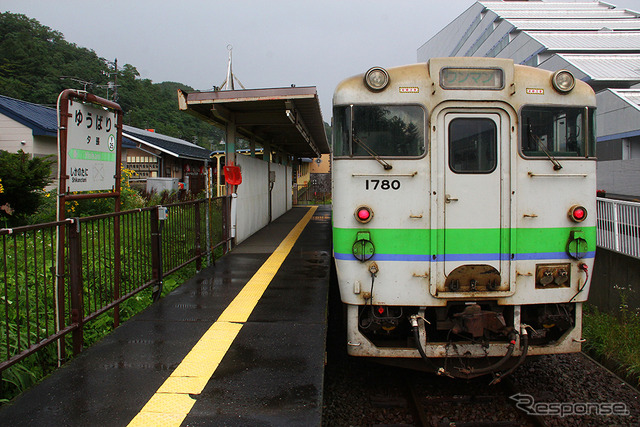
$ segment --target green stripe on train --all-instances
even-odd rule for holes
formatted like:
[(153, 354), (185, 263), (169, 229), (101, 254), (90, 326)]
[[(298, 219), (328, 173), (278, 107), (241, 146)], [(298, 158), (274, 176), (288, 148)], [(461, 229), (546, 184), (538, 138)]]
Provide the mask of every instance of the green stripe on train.
[[(596, 227), (562, 227), (558, 228), (483, 229), (450, 229), (445, 231), (446, 253), (453, 254), (470, 254), (497, 253), (501, 252), (499, 241), (502, 241), (502, 252), (510, 247), (511, 232), (515, 232), (515, 251), (508, 252), (517, 253), (564, 252), (571, 233), (578, 230), (582, 231), (590, 252), (596, 249)], [(431, 242), (433, 237), (436, 244), (445, 244), (442, 240), (438, 242), (438, 234), (432, 237), (432, 232), (441, 234), (444, 230), (416, 229), (377, 229), (333, 228), (333, 241), (335, 253), (350, 253), (358, 232), (369, 231), (377, 253), (393, 254), (422, 255), (430, 254)], [(445, 247), (439, 247), (435, 254), (440, 255), (445, 253)]]

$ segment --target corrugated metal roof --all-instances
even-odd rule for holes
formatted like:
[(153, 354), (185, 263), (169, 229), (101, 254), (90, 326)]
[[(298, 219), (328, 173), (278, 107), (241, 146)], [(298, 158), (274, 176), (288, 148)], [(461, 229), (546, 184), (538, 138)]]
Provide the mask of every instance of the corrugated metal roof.
[(623, 18), (634, 19), (638, 16), (630, 11), (620, 10), (562, 10), (558, 9), (546, 10), (502, 10), (490, 9), (504, 19), (555, 19), (606, 19)]
[(638, 18), (639, 14), (633, 11), (620, 8), (611, 7), (603, 2), (546, 2), (516, 1), (502, 2), (480, 1), (479, 3), (499, 16), (504, 19), (510, 19), (547, 20), (551, 19), (570, 20), (617, 19), (631, 19)]
[[(492, 30), (490, 37), (496, 44), (481, 51), (471, 51), (467, 54), (482, 54), (486, 56), (498, 56), (505, 55), (517, 58), (520, 63), (552, 67), (561, 66), (575, 71), (584, 79), (593, 81), (597, 86), (610, 81), (637, 83), (640, 73), (640, 13), (616, 7), (603, 1), (558, 2), (548, 1), (480, 1), (453, 22), (461, 21), (462, 17), (468, 20), (470, 14), (476, 14), (480, 17), (497, 15), (493, 27), (489, 26), (487, 32), (482, 34), (483, 39), (467, 40), (472, 35), (462, 29), (459, 33), (463, 38), (462, 43), (482, 42)], [(429, 57), (430, 45), (434, 39), (430, 39), (419, 51), (419, 56)], [(500, 19), (514, 27), (504, 25), (494, 25)], [(454, 45), (456, 36), (451, 32), (453, 41), (449, 44)], [(562, 59), (556, 62), (553, 58)]]
[(631, 105), (640, 110), (640, 90), (636, 89), (610, 89), (612, 92), (627, 102)]
[(587, 9), (598, 10), (608, 9), (610, 8), (601, 3), (593, 1), (587, 2), (565, 2), (521, 1), (480, 1), (481, 4), (490, 9), (495, 11), (520, 10), (583, 10)]
[(601, 80), (612, 81), (616, 80), (625, 81), (640, 81), (640, 54), (628, 55), (590, 55), (568, 54), (560, 54), (558, 55), (582, 71), (594, 80)]
[(181, 158), (208, 159), (210, 155), (211, 151), (189, 142), (176, 138), (145, 130), (126, 125), (123, 125), (123, 137), (135, 142), (141, 141), (173, 156)]
[(57, 137), (57, 113), (55, 109), (23, 101), (0, 95), (0, 112), (14, 120), (32, 129), (33, 135), (48, 136)]
[(528, 32), (527, 34), (539, 42), (552, 51), (617, 51), (640, 52), (640, 32), (626, 32), (622, 33), (614, 32)]
[(576, 31), (579, 30), (591, 31), (598, 30), (605, 28), (613, 30), (640, 30), (640, 19), (610, 19), (606, 20), (602, 19), (592, 20), (554, 19), (543, 20), (525, 19), (509, 19), (508, 21), (514, 25), (518, 30), (525, 31), (548, 31), (559, 30), (563, 31), (572, 30)]

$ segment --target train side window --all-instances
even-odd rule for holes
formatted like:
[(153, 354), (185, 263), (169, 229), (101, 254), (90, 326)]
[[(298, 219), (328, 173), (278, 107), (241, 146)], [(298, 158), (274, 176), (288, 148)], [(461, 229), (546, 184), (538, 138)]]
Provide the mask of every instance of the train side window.
[(524, 156), (533, 157), (546, 157), (550, 156), (565, 157), (595, 157), (594, 110), (577, 107), (541, 107), (527, 106), (521, 110), (521, 151)]
[(351, 107), (347, 106), (343, 106), (339, 107), (335, 107), (333, 121), (334, 119), (333, 140), (333, 150), (334, 156), (351, 156), (350, 141), (351, 126), (350, 119), (350, 115)]
[(424, 155), (426, 150), (425, 137), (425, 113), (422, 107), (415, 105), (357, 105), (353, 106), (335, 106), (334, 111), (334, 156), (339, 156), (370, 158), (373, 152), (376, 156), (390, 157), (418, 157)]
[(490, 173), (494, 171), (497, 165), (497, 129), (496, 124), (493, 120), (486, 118), (456, 118), (451, 121), (449, 125), (449, 166), (452, 171), (456, 173)]

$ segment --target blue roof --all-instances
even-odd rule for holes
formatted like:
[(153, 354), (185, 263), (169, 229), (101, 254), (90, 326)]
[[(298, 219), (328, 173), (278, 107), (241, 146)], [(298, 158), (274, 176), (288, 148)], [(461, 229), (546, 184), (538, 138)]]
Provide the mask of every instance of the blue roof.
[(123, 133), (122, 138), (122, 148), (135, 148), (137, 147), (136, 142), (126, 137)]
[(33, 136), (50, 136), (57, 137), (57, 114), (56, 110), (52, 108), (15, 99), (0, 95), (0, 112), (10, 118), (32, 129)]
[(211, 151), (197, 145), (184, 140), (145, 130), (126, 125), (123, 125), (123, 146), (126, 140), (130, 141), (134, 143), (142, 141), (148, 145), (165, 152), (175, 157), (188, 159), (199, 160), (209, 159)]

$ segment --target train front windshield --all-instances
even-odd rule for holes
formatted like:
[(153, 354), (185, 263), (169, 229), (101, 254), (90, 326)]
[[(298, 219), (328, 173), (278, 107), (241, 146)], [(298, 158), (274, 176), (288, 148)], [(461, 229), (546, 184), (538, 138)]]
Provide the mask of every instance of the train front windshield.
[(334, 122), (336, 127), (334, 145), (334, 157), (371, 157), (371, 152), (378, 156), (393, 157), (419, 157), (425, 153), (425, 113), (423, 107), (412, 105), (374, 105), (365, 105), (361, 106), (338, 106), (334, 108)]
[(546, 157), (546, 152), (554, 156), (563, 157), (595, 157), (594, 109), (590, 109), (570, 107), (536, 107), (531, 106), (523, 108), (521, 113), (522, 133), (522, 154), (529, 157)]

